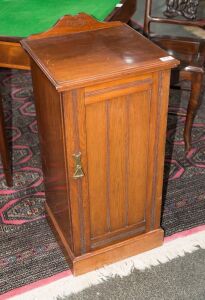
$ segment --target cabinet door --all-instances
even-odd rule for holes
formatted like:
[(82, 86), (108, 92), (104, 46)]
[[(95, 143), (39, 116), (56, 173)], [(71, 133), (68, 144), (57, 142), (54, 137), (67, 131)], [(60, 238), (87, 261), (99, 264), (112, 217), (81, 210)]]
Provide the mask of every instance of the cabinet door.
[[(85, 248), (96, 249), (149, 231), (160, 225), (156, 219), (156, 210), (161, 206), (155, 202), (160, 202), (161, 198), (157, 200), (156, 193), (161, 191), (155, 186), (161, 184), (162, 167), (159, 174), (158, 166), (162, 166), (163, 151), (158, 152), (159, 148), (159, 134), (163, 133), (163, 141), (166, 124), (165, 113), (161, 113), (166, 110), (167, 102), (162, 86), (162, 73), (160, 77), (156, 74), (115, 81), (88, 88), (77, 92), (76, 97), (66, 102), (70, 129), (66, 126), (68, 133), (67, 140), (74, 139), (73, 145), (69, 147), (70, 151), (69, 158), (74, 153), (81, 153), (81, 163), (84, 176), (76, 180), (70, 177), (71, 198), (75, 203), (71, 204), (75, 222), (74, 227), (78, 227), (82, 250), (82, 240)], [(69, 170), (75, 169), (73, 159), (69, 159)], [(75, 215), (78, 210), (78, 216)]]

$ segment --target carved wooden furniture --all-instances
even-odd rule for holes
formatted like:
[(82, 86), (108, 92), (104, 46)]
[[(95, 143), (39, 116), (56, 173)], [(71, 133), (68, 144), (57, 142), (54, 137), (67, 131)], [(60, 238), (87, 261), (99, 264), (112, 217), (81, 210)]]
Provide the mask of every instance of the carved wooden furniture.
[(127, 23), (135, 12), (136, 8), (136, 0), (103, 0), (100, 4), (98, 0), (91, 0), (86, 5), (86, 1), (60, 0), (60, 4), (58, 0), (53, 0), (52, 6), (48, 4), (46, 0), (42, 1), (36, 0), (35, 2), (26, 0), (17, 0), (19, 1), (10, 0), (1, 2), (0, 21), (0, 67), (4, 67), (22, 69), (30, 69), (28, 57), (27, 56), (21, 47), (20, 40), (25, 37), (48, 30), (52, 26), (56, 23), (59, 18), (67, 14), (76, 14), (84, 11), (100, 20), (111, 21), (118, 20)]
[(6, 137), (4, 121), (4, 115), (3, 111), (2, 100), (0, 96), (0, 152), (3, 169), (5, 176), (6, 182), (8, 186), (11, 186), (12, 184), (11, 165), (11, 161), (9, 153), (8, 148)]
[[(154, 34), (150, 29), (150, 25), (152, 22), (165, 24), (174, 24), (199, 27), (201, 28), (205, 28), (205, 20), (193, 20), (196, 16), (198, 1), (194, 0), (180, 1), (182, 0), (166, 0), (167, 6), (164, 14), (170, 18), (165, 18), (157, 17), (152, 15), (152, 0), (146, 0), (145, 8), (144, 31), (145, 35), (169, 53), (180, 60), (181, 64), (177, 67), (177, 71), (181, 72), (184, 78), (191, 81), (191, 89), (186, 118), (184, 133), (185, 148), (187, 152), (191, 147), (191, 132), (193, 120), (200, 103), (200, 96), (204, 74), (205, 50), (205, 40), (199, 39), (180, 37), (165, 36)], [(174, 17), (179, 15), (187, 18), (185, 20), (179, 19), (171, 19)], [(177, 76), (173, 76), (173, 80), (177, 78)]]
[[(31, 58), (31, 67), (39, 132), (43, 171), (45, 177), (46, 207), (51, 221), (71, 260), (74, 274), (80, 274), (104, 265), (161, 245), (163, 241), (163, 231), (160, 227), (161, 198), (166, 124), (169, 87), (170, 68), (176, 66), (178, 62), (174, 59), (163, 59), (167, 54), (144, 37), (120, 22), (100, 23), (82, 13), (75, 17), (66, 16), (48, 33), (32, 37), (21, 42)], [(71, 28), (71, 24), (79, 24)]]
[(183, 16), (188, 19), (196, 19), (197, 17), (197, 9), (199, 4), (199, 0), (166, 0), (166, 9), (164, 13), (167, 17), (170, 17)]

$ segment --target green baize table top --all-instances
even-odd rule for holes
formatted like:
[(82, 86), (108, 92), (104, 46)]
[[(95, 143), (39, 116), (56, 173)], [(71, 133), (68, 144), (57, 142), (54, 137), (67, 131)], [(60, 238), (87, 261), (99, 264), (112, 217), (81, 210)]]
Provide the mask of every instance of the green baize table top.
[(0, 0), (0, 36), (22, 37), (26, 37), (32, 34), (36, 34), (45, 31), (49, 29), (63, 16), (67, 14), (70, 15), (75, 15), (82, 12), (90, 15), (97, 19), (97, 20), (102, 21), (111, 13), (120, 0)]

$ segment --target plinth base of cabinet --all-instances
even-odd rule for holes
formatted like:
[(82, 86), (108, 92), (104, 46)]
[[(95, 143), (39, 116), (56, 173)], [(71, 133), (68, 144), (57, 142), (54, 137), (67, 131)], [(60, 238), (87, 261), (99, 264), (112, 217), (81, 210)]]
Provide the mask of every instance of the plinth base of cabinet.
[(73, 275), (79, 275), (96, 269), (129, 257), (152, 249), (162, 245), (163, 241), (164, 234), (162, 228), (154, 231), (144, 234), (138, 236), (112, 245), (99, 250), (97, 250), (75, 258), (73, 261)]
[(61, 241), (71, 262), (72, 267), (72, 271), (75, 276), (80, 275), (87, 272), (92, 271), (101, 267), (138, 254), (152, 249), (161, 246), (163, 242), (164, 234), (163, 230), (161, 228), (129, 239), (124, 241), (119, 242), (101, 249), (93, 251), (77, 257), (74, 256), (59, 227), (50, 209), (46, 203), (46, 209), (48, 213), (49, 218), (51, 222)]

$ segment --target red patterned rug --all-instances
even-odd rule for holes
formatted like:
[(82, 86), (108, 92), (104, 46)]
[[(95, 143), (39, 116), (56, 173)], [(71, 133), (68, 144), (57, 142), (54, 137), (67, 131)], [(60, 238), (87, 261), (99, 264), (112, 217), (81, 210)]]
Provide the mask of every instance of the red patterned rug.
[[(70, 269), (45, 218), (44, 203), (45, 199), (38, 140), (38, 136), (30, 73), (26, 71), (0, 70), (0, 82), (6, 121), (6, 126), (10, 149), (12, 153), (14, 186), (10, 189), (6, 186), (1, 164), (0, 166), (0, 291), (2, 295), (10, 291), (53, 276)], [(190, 152), (185, 156), (182, 133), (185, 118), (174, 115), (169, 115), (167, 137), (163, 202), (162, 225), (166, 236), (205, 224), (205, 190), (204, 186), (205, 178), (205, 104), (200, 107), (193, 129), (193, 146)], [(186, 112), (186, 108), (189, 91), (171, 91), (170, 100), (170, 112)]]

